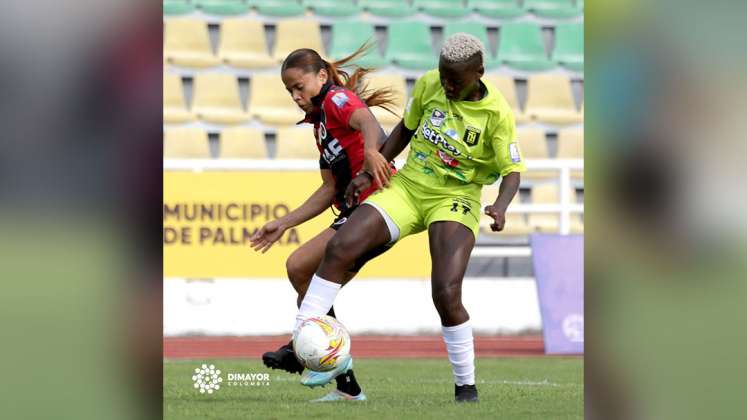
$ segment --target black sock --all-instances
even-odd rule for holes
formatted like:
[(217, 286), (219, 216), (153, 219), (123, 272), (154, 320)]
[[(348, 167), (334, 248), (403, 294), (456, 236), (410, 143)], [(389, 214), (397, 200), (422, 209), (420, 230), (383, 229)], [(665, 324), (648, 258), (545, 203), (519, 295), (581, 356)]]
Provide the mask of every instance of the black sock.
[(355, 378), (354, 374), (352, 369), (347, 372), (338, 376), (335, 378), (337, 385), (337, 390), (344, 392), (352, 396), (356, 396), (360, 394), (361, 389)]
[(332, 316), (330, 317), (336, 318), (335, 312), (334, 311), (334, 307), (331, 307), (327, 314), (328, 316)]

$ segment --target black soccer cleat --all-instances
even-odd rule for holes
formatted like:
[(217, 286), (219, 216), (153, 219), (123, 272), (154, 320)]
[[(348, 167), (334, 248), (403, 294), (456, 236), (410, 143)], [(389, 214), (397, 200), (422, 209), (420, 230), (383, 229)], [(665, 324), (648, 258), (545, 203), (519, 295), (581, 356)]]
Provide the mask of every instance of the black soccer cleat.
[(461, 386), (455, 385), (455, 402), (479, 402), (477, 389), (475, 385), (463, 385)]
[(291, 373), (296, 373), (300, 374), (303, 372), (304, 368), (297, 359), (294, 352), (291, 341), (287, 344), (280, 347), (278, 350), (264, 353), (262, 359), (265, 366), (274, 369), (281, 369)]

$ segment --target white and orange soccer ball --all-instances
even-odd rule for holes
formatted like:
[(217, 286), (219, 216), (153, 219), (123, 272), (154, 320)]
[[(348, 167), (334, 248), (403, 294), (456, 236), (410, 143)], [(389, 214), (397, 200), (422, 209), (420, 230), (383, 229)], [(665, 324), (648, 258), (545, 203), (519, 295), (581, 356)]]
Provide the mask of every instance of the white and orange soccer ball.
[(346, 362), (350, 358), (351, 342), (349, 334), (344, 326), (334, 318), (324, 315), (317, 317), (312, 317), (305, 320), (296, 332), (293, 339), (293, 345), (296, 356), (300, 363), (308, 369), (319, 372), (329, 371)]

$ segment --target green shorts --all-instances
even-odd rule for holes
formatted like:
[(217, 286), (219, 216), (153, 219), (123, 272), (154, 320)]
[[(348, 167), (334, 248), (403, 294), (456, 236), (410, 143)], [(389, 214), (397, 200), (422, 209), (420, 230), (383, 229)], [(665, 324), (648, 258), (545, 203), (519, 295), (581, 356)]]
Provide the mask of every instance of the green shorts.
[(482, 185), (457, 183), (452, 185), (436, 186), (431, 187), (416, 183), (398, 173), (391, 178), (390, 186), (379, 191), (370, 196), (364, 203), (371, 205), (380, 212), (389, 226), (392, 238), (391, 243), (410, 235), (415, 234), (427, 229), (432, 223), (442, 221), (453, 221), (465, 225), (477, 238), (481, 211), (480, 196)]

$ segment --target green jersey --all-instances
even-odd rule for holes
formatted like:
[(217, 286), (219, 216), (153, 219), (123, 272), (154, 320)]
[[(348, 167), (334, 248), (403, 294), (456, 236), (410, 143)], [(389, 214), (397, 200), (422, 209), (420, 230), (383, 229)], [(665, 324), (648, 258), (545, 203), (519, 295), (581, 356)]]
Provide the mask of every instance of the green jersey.
[(426, 73), (417, 80), (404, 114), (404, 124), (408, 129), (416, 131), (411, 140), (407, 162), (399, 174), (421, 185), (436, 187), (475, 184), (493, 184), (502, 176), (525, 169), (515, 136), (515, 123), (511, 109), (500, 92), (489, 82), (483, 80), (488, 92), (480, 101), (448, 101), (440, 82), (439, 71), (435, 69)]

